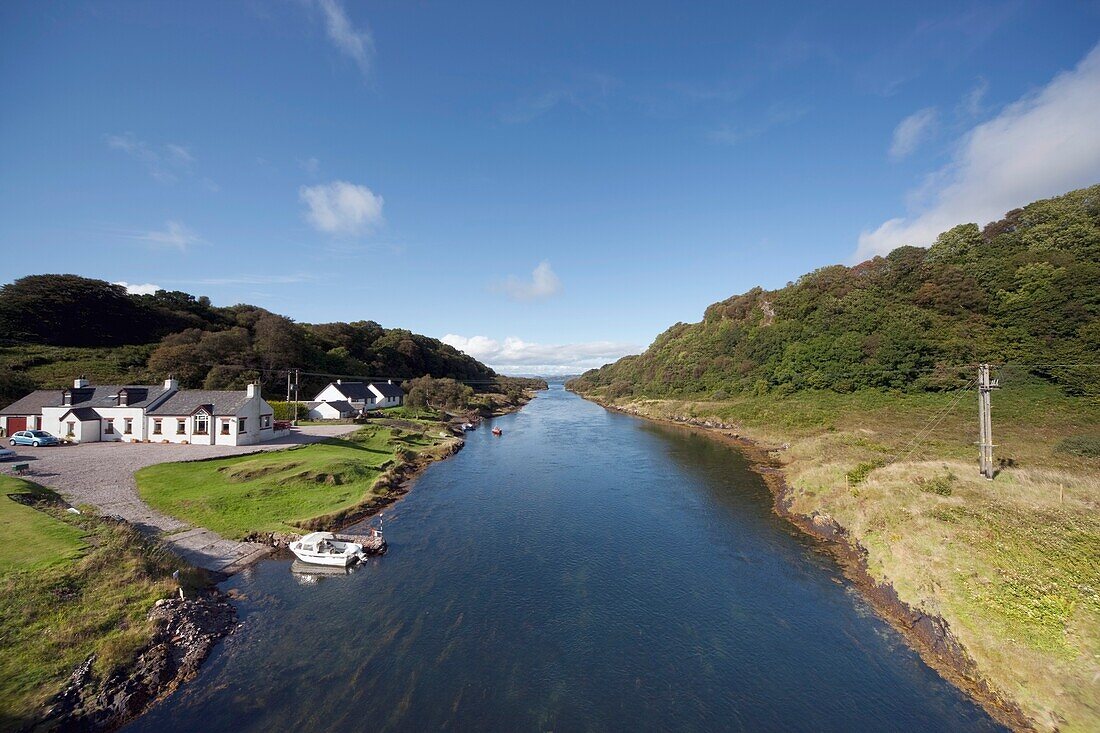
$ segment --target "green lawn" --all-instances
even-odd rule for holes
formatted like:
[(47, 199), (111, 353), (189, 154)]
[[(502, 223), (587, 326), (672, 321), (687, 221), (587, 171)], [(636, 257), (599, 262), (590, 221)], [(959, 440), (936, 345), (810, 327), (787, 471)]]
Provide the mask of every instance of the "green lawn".
[(89, 515), (72, 515), (57, 507), (32, 508), (12, 501), (7, 495), (18, 493), (56, 499), (51, 491), (26, 481), (0, 475), (0, 524), (6, 540), (0, 549), (0, 730), (18, 730), (37, 717), (45, 700), (58, 692), (74, 668), (93, 652), (97, 653), (96, 672), (102, 676), (128, 662), (148, 641), (153, 631), (146, 614), (157, 599), (170, 595), (177, 586), (170, 576), (175, 569), (185, 570), (185, 582), (199, 582), (180, 560), (162, 548), (151, 546), (132, 528)]
[(286, 451), (209, 461), (162, 464), (143, 469), (135, 475), (141, 497), (158, 510), (231, 538), (240, 539), (254, 533), (297, 531), (299, 523), (358, 506), (390, 489), (378, 480), (390, 468), (442, 443), (426, 429), (420, 432), (368, 425), (352, 435)]
[(34, 508), (10, 499), (11, 495), (19, 494), (31, 497), (44, 497), (51, 493), (30, 482), (0, 474), (0, 535), (5, 539), (0, 545), (0, 575), (15, 571), (39, 569), (66, 563), (80, 556), (87, 546), (81, 529)]

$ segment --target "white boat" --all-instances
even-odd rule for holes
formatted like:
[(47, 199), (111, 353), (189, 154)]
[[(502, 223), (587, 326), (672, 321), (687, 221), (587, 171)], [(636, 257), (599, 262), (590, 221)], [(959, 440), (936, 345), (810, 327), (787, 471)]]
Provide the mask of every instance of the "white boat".
[(290, 549), (299, 560), (311, 564), (345, 567), (361, 559), (364, 555), (362, 545), (353, 542), (340, 540), (331, 532), (313, 532), (290, 544)]

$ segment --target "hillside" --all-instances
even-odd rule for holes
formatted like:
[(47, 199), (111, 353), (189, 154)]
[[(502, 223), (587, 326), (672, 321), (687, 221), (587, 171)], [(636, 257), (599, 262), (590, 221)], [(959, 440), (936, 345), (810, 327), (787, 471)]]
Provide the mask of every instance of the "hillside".
[(588, 372), (570, 383), (579, 392), (597, 391), (609, 397), (790, 393), (807, 388), (849, 392), (869, 387), (908, 390), (936, 390), (961, 386), (972, 374), (955, 366), (981, 362), (1025, 364), (1031, 373), (1058, 383), (1071, 393), (1098, 394), (1095, 372), (1057, 365), (1100, 362), (1100, 185), (1027, 205), (980, 229), (976, 224), (963, 224), (941, 234), (932, 248), (903, 247), (852, 267), (837, 265), (819, 269), (778, 290), (755, 289), (707, 307), (701, 323), (672, 325), (643, 353)]
[(250, 304), (215, 308), (208, 299), (181, 292), (158, 291), (155, 295), (129, 295), (121, 286), (73, 275), (38, 275), (21, 278), (0, 288), (0, 405), (9, 403), (34, 388), (62, 387), (80, 373), (99, 383), (156, 383), (173, 373), (186, 388), (236, 389), (260, 379), (268, 396), (285, 392), (287, 369), (302, 369), (301, 395), (308, 398), (332, 379), (329, 375), (410, 378), (428, 375), (472, 382), (477, 390), (507, 392), (512, 379), (500, 377), (492, 369), (441, 341), (401, 329), (387, 329), (372, 321), (304, 325)]

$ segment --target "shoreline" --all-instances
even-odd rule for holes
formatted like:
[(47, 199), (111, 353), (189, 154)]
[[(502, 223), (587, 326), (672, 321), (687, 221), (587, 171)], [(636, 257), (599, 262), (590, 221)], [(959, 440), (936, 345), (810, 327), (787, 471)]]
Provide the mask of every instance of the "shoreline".
[(898, 632), (927, 665), (980, 706), (998, 722), (1015, 731), (1032, 731), (1036, 728), (1019, 706), (990, 685), (975, 662), (956, 638), (945, 620), (939, 616), (926, 614), (903, 602), (890, 582), (878, 583), (870, 574), (865, 549), (852, 539), (846, 529), (829, 516), (818, 513), (807, 515), (791, 511), (792, 499), (782, 464), (771, 455), (775, 448), (769, 449), (723, 425), (718, 425), (696, 418), (670, 419), (650, 416), (637, 411), (623, 408), (591, 396), (574, 393), (610, 411), (689, 431), (736, 448), (748, 459), (751, 469), (761, 477), (772, 496), (773, 512), (821, 544), (822, 549), (836, 560), (844, 574), (879, 616)]

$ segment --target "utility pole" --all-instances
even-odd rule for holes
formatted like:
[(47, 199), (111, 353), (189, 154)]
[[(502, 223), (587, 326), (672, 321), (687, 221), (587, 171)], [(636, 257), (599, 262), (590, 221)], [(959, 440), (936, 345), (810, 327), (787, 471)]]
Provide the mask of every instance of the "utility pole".
[(299, 388), (300, 374), (300, 369), (296, 368), (294, 370), (294, 413), (293, 424), (297, 426), (298, 416)]
[(994, 479), (993, 447), (990, 392), (999, 386), (996, 381), (990, 379), (990, 364), (980, 364), (978, 374), (979, 412), (979, 433), (980, 473), (989, 480)]

